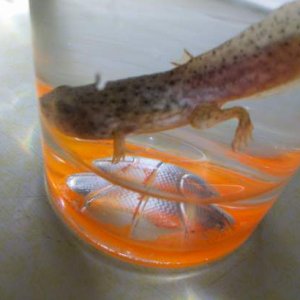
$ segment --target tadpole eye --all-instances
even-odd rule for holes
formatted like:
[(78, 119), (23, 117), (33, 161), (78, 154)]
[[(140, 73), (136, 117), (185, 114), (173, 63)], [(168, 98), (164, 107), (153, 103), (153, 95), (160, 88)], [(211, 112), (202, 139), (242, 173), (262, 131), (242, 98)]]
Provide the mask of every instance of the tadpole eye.
[(66, 114), (70, 114), (74, 112), (74, 107), (71, 105), (67, 103), (63, 102), (58, 102), (57, 105), (57, 110), (61, 113)]

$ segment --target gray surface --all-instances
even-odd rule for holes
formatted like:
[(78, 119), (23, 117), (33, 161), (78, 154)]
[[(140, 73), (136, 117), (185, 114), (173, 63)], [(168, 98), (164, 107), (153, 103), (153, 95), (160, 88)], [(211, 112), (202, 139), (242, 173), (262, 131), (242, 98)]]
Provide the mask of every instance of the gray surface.
[(145, 269), (131, 266), (92, 252), (79, 244), (62, 225), (48, 204), (43, 185), (42, 161), (40, 152), (38, 119), (34, 96), (33, 78), (28, 19), (25, 8), (19, 7), (19, 13), (4, 14), (1, 0), (0, 1), (0, 123), (0, 167), (0, 189), (1, 193), (0, 212), (0, 299), (6, 299), (136, 299), (288, 299), (299, 299), (300, 287), (300, 236), (298, 231), (300, 215), (300, 173), (289, 185), (280, 199), (247, 243), (236, 252), (222, 261), (207, 267), (197, 268), (188, 272), (169, 272)]

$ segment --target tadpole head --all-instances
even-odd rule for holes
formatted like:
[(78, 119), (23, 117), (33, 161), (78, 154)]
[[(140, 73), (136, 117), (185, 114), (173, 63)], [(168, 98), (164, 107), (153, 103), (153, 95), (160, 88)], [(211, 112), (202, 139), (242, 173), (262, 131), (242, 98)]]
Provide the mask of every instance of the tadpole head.
[(44, 95), (40, 98), (40, 102), (41, 112), (43, 117), (47, 122), (68, 134), (72, 134), (74, 130), (73, 125), (76, 118), (77, 120), (77, 110), (76, 95), (73, 91), (71, 87), (65, 86), (61, 86), (56, 88), (50, 92)]

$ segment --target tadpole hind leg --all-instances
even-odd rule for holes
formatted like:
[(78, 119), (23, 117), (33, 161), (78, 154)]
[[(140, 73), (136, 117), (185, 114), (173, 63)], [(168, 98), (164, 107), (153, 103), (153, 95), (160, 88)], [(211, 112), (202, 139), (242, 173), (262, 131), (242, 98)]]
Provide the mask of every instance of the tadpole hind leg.
[(232, 142), (232, 149), (235, 151), (239, 150), (243, 148), (247, 145), (249, 141), (252, 137), (253, 126), (248, 112), (245, 108), (241, 107), (234, 107), (226, 109), (221, 108), (215, 104), (207, 103), (202, 105), (201, 105), (195, 109), (190, 118), (190, 124), (194, 127), (200, 129), (204, 129), (212, 127), (224, 121), (235, 118), (238, 119), (238, 126), (235, 132), (234, 138)]

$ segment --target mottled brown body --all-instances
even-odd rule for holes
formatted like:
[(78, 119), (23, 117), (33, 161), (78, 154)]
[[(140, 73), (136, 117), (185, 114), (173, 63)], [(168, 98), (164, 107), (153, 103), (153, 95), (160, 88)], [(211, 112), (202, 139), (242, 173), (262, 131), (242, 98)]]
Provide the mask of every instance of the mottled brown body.
[(41, 99), (43, 113), (47, 119), (67, 134), (81, 138), (92, 139), (114, 139), (114, 162), (119, 161), (125, 154), (124, 139), (128, 134), (135, 134), (160, 131), (189, 124), (197, 128), (207, 128), (231, 118), (237, 118), (239, 122), (232, 145), (235, 150), (242, 147), (250, 138), (253, 127), (248, 113), (244, 108), (238, 107), (223, 110), (221, 106), (228, 101), (244, 98), (264, 92), (297, 79), (300, 74), (300, 1), (295, 1), (282, 7), (257, 24), (252, 26), (242, 33), (218, 47), (197, 57), (193, 57), (186, 63), (166, 72), (121, 80), (107, 83), (104, 89), (98, 90), (97, 83), (85, 86), (75, 87), (62, 86), (55, 89)]

